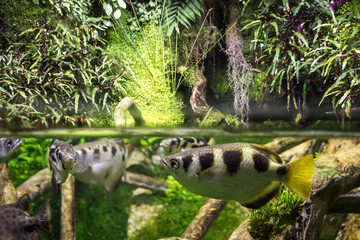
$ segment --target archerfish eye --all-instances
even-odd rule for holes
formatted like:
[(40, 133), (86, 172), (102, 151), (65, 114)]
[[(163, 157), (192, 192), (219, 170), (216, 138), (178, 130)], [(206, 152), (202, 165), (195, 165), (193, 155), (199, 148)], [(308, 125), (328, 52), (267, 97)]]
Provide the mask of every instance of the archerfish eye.
[(12, 139), (8, 139), (4, 142), (4, 146), (7, 148), (11, 148), (13, 146), (14, 142)]
[(172, 159), (171, 158), (170, 163), (171, 168), (175, 170), (176, 169), (179, 167), (179, 163), (178, 160), (174, 159)]

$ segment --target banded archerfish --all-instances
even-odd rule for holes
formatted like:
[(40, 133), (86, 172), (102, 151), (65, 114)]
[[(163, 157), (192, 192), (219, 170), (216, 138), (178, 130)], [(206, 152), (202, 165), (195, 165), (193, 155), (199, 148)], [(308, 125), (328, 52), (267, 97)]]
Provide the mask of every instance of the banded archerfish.
[(57, 192), (57, 184), (64, 183), (70, 173), (79, 181), (89, 184), (96, 184), (103, 185), (110, 194), (116, 190), (124, 173), (127, 159), (133, 150), (133, 145), (129, 143), (127, 144), (121, 139), (106, 139), (98, 141), (90, 142), (78, 145), (72, 146), (67, 142), (54, 139), (49, 151), (48, 159), (52, 173), (52, 181), (55, 192)]
[(23, 140), (20, 138), (0, 138), (0, 163), (2, 162), (6, 162), (18, 147), (19, 147)]
[(160, 146), (164, 148), (166, 152), (170, 154), (174, 154), (188, 149), (200, 147), (209, 145), (209, 140), (201, 137), (200, 138), (190, 137), (177, 137), (175, 138), (166, 138), (160, 142)]
[(231, 143), (195, 148), (165, 157), (161, 159), (161, 163), (174, 178), (187, 189), (196, 194), (222, 200), (233, 200), (237, 201), (244, 206), (250, 208), (258, 208), (266, 203), (276, 195), (283, 184), (304, 199), (308, 201), (311, 190), (311, 180), (314, 168), (314, 161), (312, 155), (308, 155), (300, 159), (285, 164), (279, 155), (275, 153), (272, 149), (259, 145), (247, 143)]

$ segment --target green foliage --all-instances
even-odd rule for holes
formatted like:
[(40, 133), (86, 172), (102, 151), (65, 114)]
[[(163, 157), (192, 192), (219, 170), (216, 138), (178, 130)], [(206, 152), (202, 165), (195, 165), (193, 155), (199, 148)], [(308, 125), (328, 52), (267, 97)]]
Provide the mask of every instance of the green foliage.
[(117, 40), (112, 42), (108, 49), (112, 54), (120, 59), (126, 59), (123, 66), (127, 70), (121, 79), (126, 80), (128, 84), (124, 87), (127, 93), (127, 96), (132, 98), (135, 104), (140, 111), (145, 122), (145, 126), (177, 126), (183, 123), (182, 103), (177, 100), (175, 96), (175, 92), (171, 92), (171, 81), (167, 74), (167, 64), (169, 63), (168, 56), (172, 53), (169, 49), (164, 47), (161, 29), (153, 23), (149, 23), (139, 35), (130, 37), (123, 29), (120, 29), (120, 34), (115, 36)]
[(264, 74), (256, 72), (254, 72), (253, 75), (254, 83), (252, 88), (250, 92), (250, 97), (256, 101), (257, 102), (261, 102), (264, 98), (264, 89), (266, 80), (266, 76)]
[(180, 34), (179, 26), (182, 26), (188, 29), (191, 25), (191, 22), (195, 22), (196, 18), (196, 15), (201, 16), (203, 9), (203, 0), (187, 0), (183, 2), (181, 1), (168, 1), (165, 9), (164, 10), (164, 20), (163, 25), (167, 30), (167, 37), (173, 34), (174, 29)]
[(113, 195), (108, 194), (105, 189), (101, 186), (83, 184), (77, 181), (76, 188), (76, 234), (81, 239), (109, 239), (117, 240), (128, 239), (127, 234), (127, 223), (129, 216), (130, 206), (132, 198), (131, 196), (134, 189), (132, 186), (125, 184), (121, 184), (117, 190)]
[(295, 220), (299, 213), (300, 207), (301, 198), (295, 194), (288, 191), (283, 191), (275, 199), (269, 202), (265, 205), (259, 209), (253, 211), (249, 217), (249, 224), (248, 230), (252, 237), (258, 239), (270, 239), (275, 236), (280, 234), (286, 228), (288, 224)]
[(106, 2), (102, 1), (103, 3), (103, 7), (105, 11), (105, 12), (109, 17), (112, 13), (115, 20), (116, 19), (120, 18), (121, 14), (121, 8), (125, 9), (126, 7), (126, 3), (122, 0), (111, 0)]
[(12, 157), (8, 163), (10, 171), (10, 177), (15, 187), (19, 186), (22, 183), (41, 169), (46, 168), (45, 156), (48, 149), (53, 139), (47, 139), (41, 140), (34, 138), (23, 138), (23, 141), (18, 150), (19, 153), (16, 158)]
[(224, 97), (231, 96), (232, 98), (231, 94), (227, 94), (228, 92), (232, 90), (229, 87), (228, 79), (225, 68), (220, 70), (216, 71), (216, 75), (214, 77), (214, 81), (211, 81), (210, 84), (210, 88), (217, 94), (222, 97)]
[(326, 89), (320, 104), (325, 99), (331, 97), (333, 102), (334, 110), (339, 106), (344, 109), (349, 118), (351, 105), (359, 100), (359, 81), (354, 73), (359, 69), (357, 63), (359, 60), (360, 42), (358, 38), (359, 26), (355, 15), (347, 7), (343, 8), (336, 6), (329, 8), (330, 4), (326, 1), (311, 1), (292, 2), (284, 1), (262, 1), (254, 13), (254, 20), (248, 22), (242, 30), (252, 29), (253, 39), (249, 48), (259, 54), (255, 56), (257, 63), (261, 63), (260, 67), (266, 69), (266, 75), (273, 80), (269, 86), (270, 90), (287, 96), (288, 109), (292, 104), (296, 110), (301, 106), (305, 106), (307, 97), (314, 88)]
[(145, 25), (150, 22), (154, 22), (155, 24), (159, 24), (161, 17), (163, 5), (163, 1), (161, 0), (155, 1), (151, 0), (147, 2), (136, 1), (132, 2), (132, 8), (137, 11), (135, 12), (136, 16), (129, 17), (127, 21), (130, 26), (130, 30), (136, 32), (136, 31), (140, 31), (141, 26)]
[(32, 38), (26, 35), (19, 36), (19, 34), (29, 29), (34, 27), (43, 17), (49, 10), (46, 7), (40, 8), (27, 0), (13, 0), (11, 1), (0, 1), (0, 7), (1, 13), (0, 24), (3, 29), (4, 30), (0, 30), (0, 53), (5, 49), (11, 44), (18, 41), (30, 41)]
[(94, 39), (91, 34), (93, 27), (90, 22), (78, 27), (73, 26), (62, 32), (59, 26), (55, 28), (57, 21), (56, 17), (22, 33), (32, 36), (32, 42), (20, 42), (11, 46), (0, 55), (0, 64), (1, 68), (0, 79), (2, 98), (0, 99), (1, 119), (11, 126), (19, 122), (25, 125), (37, 125), (64, 124), (69, 125), (84, 124), (91, 125), (91, 119), (86, 118), (86, 112), (93, 111), (106, 111), (110, 114), (109, 104), (124, 94), (120, 78), (121, 70), (118, 59), (110, 58), (102, 48), (105, 42), (100, 38)]

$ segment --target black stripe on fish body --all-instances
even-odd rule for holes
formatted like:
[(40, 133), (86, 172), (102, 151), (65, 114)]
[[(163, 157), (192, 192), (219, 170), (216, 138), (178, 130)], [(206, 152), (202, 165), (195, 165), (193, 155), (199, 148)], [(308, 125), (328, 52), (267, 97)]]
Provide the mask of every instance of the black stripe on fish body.
[(112, 156), (115, 156), (117, 150), (113, 145), (111, 152), (112, 152)]
[(57, 160), (55, 154), (51, 154), (51, 157), (52, 161), (57, 162)]
[(106, 152), (107, 152), (107, 146), (103, 146), (103, 151)]
[(239, 150), (227, 150), (223, 152), (223, 159), (224, 163), (226, 166), (227, 171), (229, 175), (235, 174), (238, 170), (240, 166), (240, 164), (242, 160), (242, 152)]
[(213, 167), (214, 161), (214, 154), (212, 153), (202, 153), (204, 154), (200, 154), (199, 158), (201, 170), (201, 172), (211, 167), (212, 165)]
[(256, 209), (260, 208), (276, 196), (280, 189), (280, 184), (279, 186), (270, 192), (266, 194), (265, 195), (260, 197), (254, 201), (242, 204), (241, 202), (240, 204), (247, 208)]
[(256, 153), (252, 156), (254, 163), (254, 167), (257, 171), (262, 172), (264, 172), (268, 170), (269, 166), (269, 159), (265, 155), (257, 153)]
[(125, 154), (123, 152), (122, 157), (122, 161), (125, 162)]
[(101, 151), (97, 148), (95, 148), (94, 151), (95, 154), (99, 154), (100, 152)]
[(188, 155), (182, 158), (184, 171), (187, 172), (189, 168), (189, 167), (193, 160), (191, 155)]
[(185, 149), (188, 143), (187, 141), (184, 141), (184, 144), (180, 147), (183, 149)]
[(54, 154), (56, 149), (57, 148), (50, 148), (49, 153), (50, 154)]
[(86, 155), (87, 151), (85, 149), (81, 149), (82, 154), (85, 155)]
[(195, 142), (194, 138), (187, 137), (183, 138), (183, 139), (188, 142), (193, 143)]
[(181, 141), (181, 139), (180, 138), (176, 138), (176, 148), (179, 148)]
[(280, 175), (286, 175), (288, 171), (288, 166), (287, 165), (284, 165), (277, 167), (277, 173)]

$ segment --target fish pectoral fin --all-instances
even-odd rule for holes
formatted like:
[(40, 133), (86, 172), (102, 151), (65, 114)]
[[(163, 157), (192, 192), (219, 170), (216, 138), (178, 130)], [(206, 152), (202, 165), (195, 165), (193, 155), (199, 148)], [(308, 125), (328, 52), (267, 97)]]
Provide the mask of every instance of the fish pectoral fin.
[(24, 210), (24, 211), (28, 211), (30, 207), (30, 198), (28, 194), (26, 194), (22, 196), (14, 205), (14, 207)]
[(54, 175), (54, 172), (52, 175), (52, 180), (51, 180), (53, 192), (55, 196), (58, 196), (59, 194), (59, 185), (60, 185), (57, 181)]
[(110, 182), (110, 181), (105, 183), (105, 187), (107, 191), (109, 194), (113, 194), (115, 192), (119, 185), (121, 181), (123, 174), (121, 175)]
[(35, 218), (39, 220), (40, 220), (40, 222), (37, 226), (43, 231), (50, 234), (51, 232), (52, 234), (52, 227), (51, 220), (52, 216), (50, 202), (46, 202), (41, 208), (39, 211), (34, 217)]

